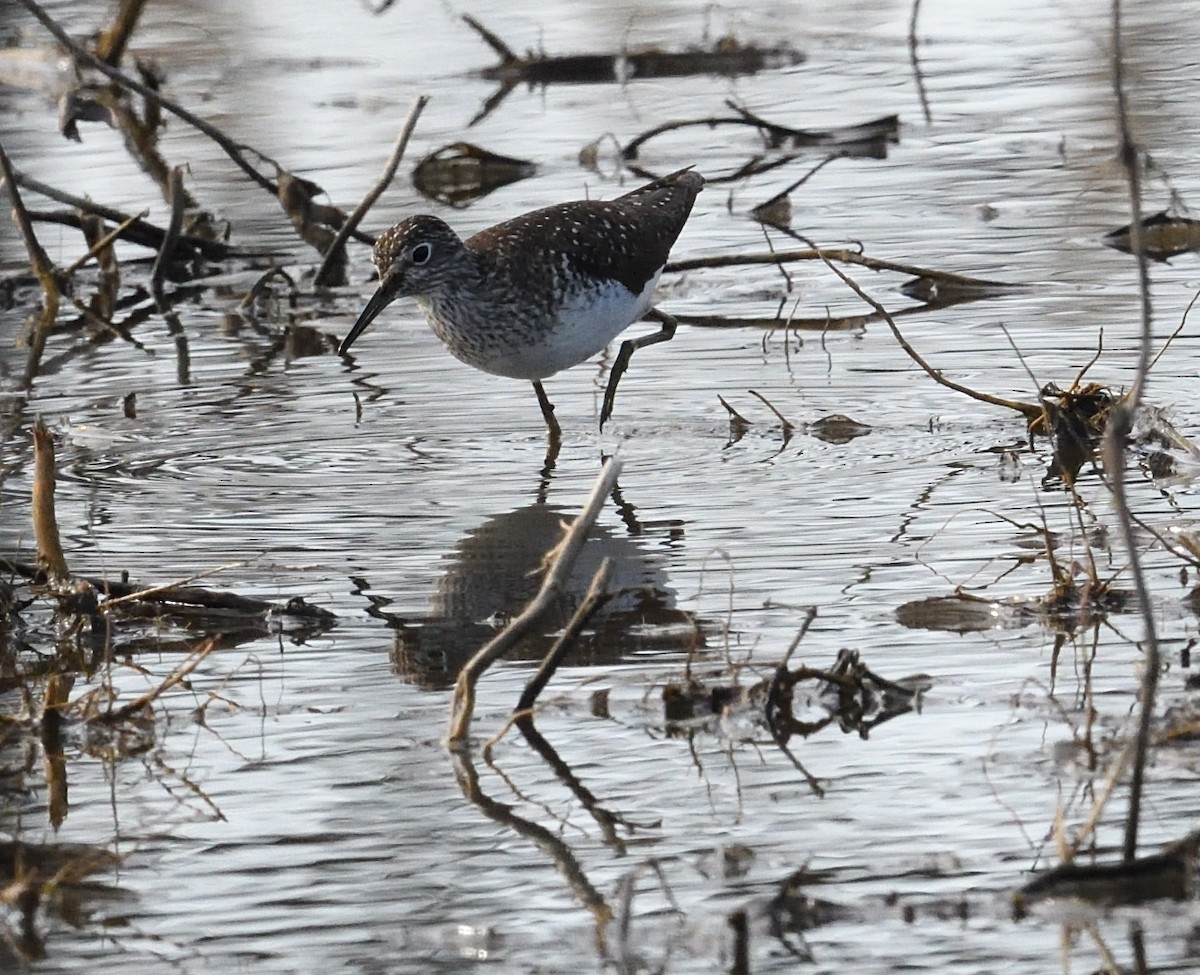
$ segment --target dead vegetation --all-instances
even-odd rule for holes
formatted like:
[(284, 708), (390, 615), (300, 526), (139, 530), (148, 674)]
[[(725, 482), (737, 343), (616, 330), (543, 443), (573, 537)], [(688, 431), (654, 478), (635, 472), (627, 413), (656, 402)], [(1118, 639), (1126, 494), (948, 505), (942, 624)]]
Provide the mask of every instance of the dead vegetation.
[[(1094, 359), (1055, 381), (1032, 380), (1028, 399), (1010, 399), (955, 381), (922, 354), (897, 324), (903, 317), (1002, 295), (1022, 286), (869, 255), (852, 246), (821, 247), (791, 229), (791, 196), (813, 173), (845, 157), (883, 158), (900, 133), (895, 115), (822, 131), (783, 126), (729, 102), (721, 115), (657, 122), (616, 148), (622, 164), (633, 163), (651, 141), (669, 132), (723, 128), (755, 140), (745, 165), (710, 182), (734, 182), (784, 166), (813, 151), (825, 155), (808, 174), (748, 210), (750, 216), (805, 247), (671, 262), (668, 274), (732, 266), (786, 266), (818, 261), (871, 309), (844, 317), (786, 311), (791, 281), (773, 318), (679, 317), (680, 323), (706, 327), (828, 331), (884, 322), (924, 377), (972, 400), (1019, 415), (1027, 435), (1048, 445), (1049, 461), (1042, 487), (1064, 490), (1079, 507), (1088, 482), (1111, 492), (1129, 558), (1120, 575), (1101, 573), (1089, 554), (1064, 560), (1048, 527), (1031, 526), (1043, 543), (1034, 560), (1046, 568), (1046, 596), (1020, 603), (965, 591), (914, 599), (896, 610), (908, 628), (970, 632), (1005, 625), (1043, 625), (1065, 641), (1136, 605), (1146, 627), (1139, 726), (1113, 780), (1128, 766), (1133, 778), (1121, 862), (1080, 866), (1064, 842), (1061, 865), (1019, 888), (1018, 910), (1046, 897), (1075, 897), (1107, 904), (1191, 897), (1197, 842), (1193, 833), (1150, 855), (1139, 855), (1138, 826), (1150, 749), (1195, 736), (1195, 714), (1155, 715), (1158, 662), (1153, 606), (1139, 568), (1133, 516), (1123, 492), (1127, 453), (1145, 460), (1200, 453), (1143, 395), (1152, 367), (1147, 256), (1162, 260), (1197, 248), (1194, 221), (1162, 214), (1144, 221), (1139, 214), (1139, 151), (1126, 130), (1120, 154), (1129, 171), (1132, 221), (1106, 241), (1138, 257), (1145, 317), (1141, 360), (1129, 389), (1115, 389), (1086, 380)], [(64, 99), (61, 128), (67, 138), (80, 139), (89, 122), (104, 121), (123, 132), (133, 160), (154, 177), (172, 211), (167, 227), (47, 185), (0, 153), (0, 166), (31, 269), (9, 288), (40, 291), (40, 308), (31, 306), (28, 365), (20, 386), (27, 394), (43, 365), (49, 336), (76, 336), (78, 349), (117, 339), (145, 355), (135, 329), (153, 315), (163, 317), (176, 337), (180, 376), (188, 375), (187, 343), (174, 312), (223, 263), (259, 271), (272, 257), (253, 250), (188, 192), (185, 169), (163, 158), (156, 141), (165, 112), (205, 133), (250, 181), (276, 198), (298, 241), (315, 251), (321, 264), (309, 281), (276, 266), (265, 270), (227, 314), (230, 328), (255, 328), (261, 308), (283, 300), (293, 310), (347, 279), (346, 244), (373, 240), (359, 226), (394, 177), (427, 99), (415, 100), (382, 177), (352, 213), (323, 200), (321, 187), (250, 147), (235, 144), (217, 129), (162, 94), (162, 79), (149, 64), (122, 71), (122, 54), (141, 5), (129, 3), (90, 53), (67, 36), (33, 0), (19, 0), (73, 56), (85, 80)], [(335, 625), (333, 615), (299, 597), (275, 603), (196, 585), (194, 579), (151, 585), (75, 571), (59, 537), (55, 514), (53, 437), (41, 424), (30, 426), (36, 474), (30, 509), (38, 560), (0, 557), (0, 639), (5, 647), (4, 688), (25, 694), (25, 714), (3, 722), (6, 736), (38, 742), (54, 826), (67, 815), (63, 731), (80, 730), (94, 752), (124, 758), (153, 749), (159, 701), (182, 688), (212, 654), (270, 636), (303, 640)], [(866, 665), (870, 650), (846, 650), (827, 668), (790, 664), (800, 637), (763, 678), (743, 684), (735, 665), (662, 683), (662, 727), (682, 739), (747, 727), (786, 754), (816, 796), (824, 786), (789, 752), (789, 743), (832, 727), (866, 738), (883, 723), (918, 711), (930, 677), (885, 678)], [(582, 510), (546, 557), (538, 593), (456, 676), (447, 740), (462, 794), (491, 819), (529, 838), (550, 856), (601, 929), (615, 930), (610, 954), (623, 958), (638, 875), (613, 899), (592, 886), (567, 842), (484, 792), (473, 764), (470, 725), (479, 680), (487, 667), (538, 626), (615, 484), (620, 462), (609, 460)], [(699, 49), (560, 56), (518, 54), (468, 16), (500, 61), (480, 73), (501, 86), (474, 121), (493, 111), (516, 86), (703, 73), (738, 74), (796, 62), (803, 56), (789, 47), (757, 48), (725, 38)], [(23, 956), (39, 958), (38, 908), (118, 859), (106, 850), (12, 842), (5, 850), (6, 902), (17, 909)], [(551, 676), (610, 594), (606, 562), (514, 707), (514, 724), (592, 818), (615, 851), (639, 825), (606, 808), (564, 764), (534, 726), (535, 707)], [(459, 141), (423, 158), (414, 169), (414, 183), (429, 197), (456, 207), (534, 171), (537, 165)], [(839, 915), (840, 906), (801, 894), (814, 877), (802, 871), (780, 883), (773, 922), (781, 933), (800, 931)], [(110, 673), (150, 649), (182, 655), (181, 661), (144, 693), (130, 695), (111, 677), (73, 697), (75, 679)], [(805, 427), (753, 389), (750, 410), (766, 409), (786, 448), (797, 428), (840, 444), (870, 432), (870, 425), (838, 414)], [(56, 267), (37, 238), (39, 224), (75, 228), (87, 241), (87, 255), (68, 267)], [(917, 304), (890, 311), (844, 269), (908, 277), (899, 290)], [(284, 338), (271, 332), (271, 356), (290, 341), (327, 355), (337, 343), (331, 336), (293, 324)], [(118, 238), (151, 251), (153, 263), (118, 262), (112, 244)], [(733, 913), (737, 970), (748, 970), (745, 915)], [(735, 443), (755, 422), (723, 399)], [(1196, 540), (1181, 536), (1173, 549), (1184, 566), (1200, 565)], [(15, 437), (30, 419), (18, 408), (5, 420), (4, 441)], [(70, 209), (30, 209), (26, 192)]]

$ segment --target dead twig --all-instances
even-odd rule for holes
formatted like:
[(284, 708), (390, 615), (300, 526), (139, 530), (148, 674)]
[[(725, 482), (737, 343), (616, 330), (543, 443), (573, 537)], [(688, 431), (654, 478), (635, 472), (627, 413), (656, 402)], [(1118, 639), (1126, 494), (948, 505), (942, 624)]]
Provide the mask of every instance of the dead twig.
[(538, 592), (519, 615), (472, 657), (459, 673), (452, 700), (450, 720), (446, 743), (451, 750), (464, 752), (474, 706), (476, 684), (483, 672), (537, 625), (553, 604), (555, 597), (564, 589), (571, 570), (596, 519), (615, 483), (621, 467), (621, 460), (611, 456), (604, 466), (584, 507), (561, 541), (548, 556), (552, 560)]
[(420, 116), (429, 99), (429, 95), (420, 95), (414, 101), (382, 174), (353, 212), (346, 218), (330, 243), (315, 277), (314, 283), (318, 288), (329, 284), (333, 265), (338, 261), (346, 241), (357, 228), (371, 207), (392, 181)]
[(908, 28), (908, 43), (909, 55), (919, 99), (926, 124), (930, 124), (932, 120), (931, 113), (918, 54), (917, 29), (921, 0), (913, 0), (912, 8)]
[(814, 244), (802, 235), (796, 234), (799, 239), (803, 240), (826, 265), (835, 274), (857, 295), (871, 306), (887, 324), (903, 350), (918, 365), (936, 382), (979, 401), (1013, 410), (1022, 414), (1030, 422), (1040, 419), (1044, 412), (1041, 405), (1006, 399), (972, 389), (947, 378), (938, 370), (934, 369), (907, 341), (890, 314), (880, 303), (861, 288), (855, 281), (839, 268)]
[(137, 221), (147, 216), (150, 210), (146, 209), (137, 215), (128, 217), (116, 227), (104, 233), (93, 242), (90, 242), (88, 251), (69, 265), (63, 269), (63, 274), (69, 277), (73, 275), (90, 260), (100, 255), (109, 248), (112, 243), (119, 238)]
[(776, 417), (780, 421), (785, 439), (790, 438), (794, 430), (794, 425), (762, 394), (755, 390), (748, 390), (749, 394), (760, 400)]
[(1160, 664), (1160, 654), (1149, 590), (1143, 573), (1125, 486), (1125, 448), (1148, 378), (1151, 361), (1153, 333), (1148, 259), (1141, 245), (1141, 180), (1139, 151), (1131, 132), (1125, 91), (1120, 0), (1112, 0), (1112, 81), (1117, 107), (1120, 143), (1117, 151), (1127, 176), (1131, 217), (1130, 240), (1137, 267), (1141, 313), (1141, 331), (1137, 371), (1129, 393), (1110, 410), (1103, 443), (1104, 465), (1122, 538), (1128, 552), (1131, 573), (1144, 627), (1143, 647), (1144, 653), (1141, 700), (1123, 848), (1123, 860), (1128, 864), (1136, 859), (1141, 803)]
[(514, 711), (528, 714), (544, 688), (558, 668), (592, 615), (613, 596), (605, 591), (613, 570), (611, 559), (605, 558), (595, 573), (584, 598), (524, 689)]
[(1191, 311), (1200, 297), (1200, 291), (1199, 289), (1189, 302), (1182, 315), (1179, 324), (1167, 339), (1162, 348), (1158, 351), (1150, 365), (1151, 370), (1157, 364), (1158, 360), (1162, 357), (1173, 342), (1183, 330), (1186, 324), (1187, 319)]
[(169, 181), (169, 194), (171, 213), (167, 228), (151, 271), (151, 290), (160, 313), (165, 312), (166, 306), (163, 288), (164, 277), (182, 228), (186, 200), (183, 184), (183, 167), (177, 166), (171, 170)]
[(203, 641), (196, 647), (191, 656), (172, 672), (156, 687), (121, 707), (97, 713), (88, 718), (88, 722), (118, 723), (135, 716), (144, 710), (166, 691), (182, 682), (210, 654), (222, 644), (222, 634), (214, 634)]
[(53, 582), (69, 578), (70, 573), (61, 545), (55, 510), (54, 498), (56, 478), (53, 437), (39, 416), (34, 423), (34, 480), (32, 506), (32, 514), (39, 562)]

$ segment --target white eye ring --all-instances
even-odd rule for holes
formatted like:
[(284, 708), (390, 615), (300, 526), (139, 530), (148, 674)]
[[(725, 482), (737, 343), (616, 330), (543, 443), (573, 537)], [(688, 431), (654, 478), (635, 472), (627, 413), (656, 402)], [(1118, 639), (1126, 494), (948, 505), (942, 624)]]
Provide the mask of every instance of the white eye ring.
[(426, 242), (422, 242), (413, 247), (411, 253), (411, 259), (413, 264), (419, 266), (428, 263), (432, 255), (432, 246)]

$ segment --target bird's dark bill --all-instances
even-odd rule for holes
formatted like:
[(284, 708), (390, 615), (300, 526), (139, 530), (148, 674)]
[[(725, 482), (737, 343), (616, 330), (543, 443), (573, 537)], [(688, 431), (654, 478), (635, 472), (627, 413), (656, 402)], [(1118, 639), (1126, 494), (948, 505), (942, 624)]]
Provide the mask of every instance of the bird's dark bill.
[(350, 331), (341, 343), (338, 349), (338, 355), (345, 355), (353, 343), (366, 329), (383, 308), (391, 302), (393, 296), (388, 293), (381, 287), (374, 294), (368, 302)]

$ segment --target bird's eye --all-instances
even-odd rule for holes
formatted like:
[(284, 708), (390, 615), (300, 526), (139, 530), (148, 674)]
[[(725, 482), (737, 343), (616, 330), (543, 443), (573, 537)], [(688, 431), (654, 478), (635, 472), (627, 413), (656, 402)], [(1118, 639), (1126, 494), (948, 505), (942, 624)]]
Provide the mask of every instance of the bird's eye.
[(429, 261), (432, 254), (432, 246), (428, 243), (419, 243), (411, 250), (411, 259), (413, 264), (418, 266), (426, 264)]

